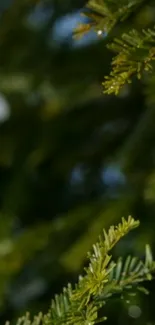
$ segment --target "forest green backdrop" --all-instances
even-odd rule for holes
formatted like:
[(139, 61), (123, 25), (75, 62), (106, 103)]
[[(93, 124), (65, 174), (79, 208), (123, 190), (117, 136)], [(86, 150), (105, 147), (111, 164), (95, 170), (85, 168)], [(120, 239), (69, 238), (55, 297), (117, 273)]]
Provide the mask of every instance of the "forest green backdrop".
[[(75, 281), (85, 262), (86, 253), (96, 240), (103, 227), (107, 228), (129, 214), (141, 220), (141, 227), (126, 238), (115, 250), (115, 255), (132, 253), (142, 256), (146, 242), (150, 243), (155, 254), (155, 132), (154, 79), (149, 87), (145, 87), (145, 80), (141, 81), (133, 80), (132, 85), (126, 86), (118, 97), (103, 95), (101, 84), (105, 75), (109, 73), (112, 54), (106, 47), (106, 39), (102, 38), (82, 46), (72, 46), (72, 40), (70, 36), (60, 42), (54, 33), (55, 24), (59, 18), (82, 8), (85, 3), (83, 0), (53, 0), (45, 1), (25, 0), (1, 1), (0, 8), (0, 176), (0, 323), (2, 324), (8, 319), (16, 319), (27, 310), (35, 313), (40, 310), (47, 311), (54, 293), (59, 292), (68, 281)], [(119, 301), (106, 308), (109, 318), (108, 324), (147, 324), (155, 320), (154, 312), (155, 286), (154, 281), (147, 285), (151, 290), (149, 298), (139, 294), (133, 304), (138, 304), (143, 312), (135, 321), (128, 314), (128, 304), (124, 303), (120, 314)], [(151, 24), (154, 19), (155, 4), (149, 5), (146, 0), (146, 6), (135, 14), (134, 25), (142, 27)], [(37, 24), (34, 13), (36, 10), (45, 15)], [(126, 22), (130, 25), (133, 17)]]

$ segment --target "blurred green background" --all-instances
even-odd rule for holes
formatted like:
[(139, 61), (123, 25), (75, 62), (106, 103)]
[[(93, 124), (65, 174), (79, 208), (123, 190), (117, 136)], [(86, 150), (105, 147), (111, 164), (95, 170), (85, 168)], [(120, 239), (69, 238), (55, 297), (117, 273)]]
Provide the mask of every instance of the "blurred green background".
[[(85, 263), (86, 253), (96, 241), (101, 230), (119, 222), (122, 216), (130, 215), (141, 220), (141, 226), (118, 245), (114, 252), (114, 256), (133, 254), (143, 257), (144, 253), (145, 243), (150, 243), (155, 254), (155, 91), (155, 79), (152, 75), (148, 82), (147, 75), (141, 82), (134, 79), (132, 85), (125, 86), (118, 97), (103, 95), (102, 82), (105, 75), (109, 73), (112, 55), (106, 48), (107, 38), (103, 36), (98, 38), (93, 31), (79, 40), (72, 39), (72, 31), (80, 21), (84, 22), (85, 18), (80, 18), (80, 11), (84, 4), (85, 0), (51, 0), (47, 1), (25, 0), (1, 0), (0, 5), (0, 325), (8, 319), (14, 321), (27, 310), (34, 314), (41, 310), (46, 312), (55, 293), (59, 293), (68, 281), (75, 282)], [(119, 309), (120, 302), (109, 303), (105, 309), (105, 315), (109, 316), (108, 324), (151, 324), (154, 320), (155, 281), (146, 285), (150, 290), (150, 296), (140, 295), (122, 303)], [(147, 4), (128, 20), (124, 28), (133, 24), (138, 28), (149, 26), (155, 19), (155, 4)]]

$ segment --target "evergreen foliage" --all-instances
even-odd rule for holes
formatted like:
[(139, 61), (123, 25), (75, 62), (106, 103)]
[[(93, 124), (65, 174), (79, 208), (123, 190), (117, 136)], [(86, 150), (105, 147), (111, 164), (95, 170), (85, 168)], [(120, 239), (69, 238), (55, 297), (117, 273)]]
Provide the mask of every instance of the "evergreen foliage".
[(88, 253), (89, 262), (89, 266), (84, 269), (85, 274), (79, 277), (79, 281), (73, 288), (71, 284), (64, 288), (62, 294), (56, 295), (52, 302), (51, 307), (47, 315), (38, 314), (31, 323), (29, 314), (18, 320), (17, 325), (37, 325), (41, 324), (46, 325), (93, 325), (107, 319), (107, 316), (101, 317), (99, 316), (99, 312), (103, 307), (108, 299), (111, 298), (117, 294), (122, 295), (126, 291), (130, 292), (136, 289), (143, 290), (145, 293), (145, 289), (139, 286), (141, 282), (152, 279), (152, 275), (155, 270), (155, 263), (153, 260), (151, 251), (148, 245), (146, 247), (145, 261), (142, 261), (134, 257), (128, 256), (124, 261), (120, 258), (115, 263), (112, 259), (112, 255), (109, 254), (111, 250), (117, 243), (121, 239), (130, 231), (137, 227), (139, 225), (139, 221), (134, 220), (130, 215), (127, 221), (123, 217), (121, 222), (115, 227), (112, 225), (107, 233), (104, 229), (103, 234), (99, 237), (99, 241), (93, 246), (93, 251)]
[[(154, 67), (153, 62), (155, 59), (155, 35), (154, 26), (151, 28), (139, 30), (132, 29), (121, 35), (121, 31), (117, 34), (122, 36), (119, 38), (114, 38), (114, 41), (108, 45), (108, 48), (117, 54), (112, 61), (112, 71), (110, 72), (110, 76), (105, 77), (105, 81), (103, 82), (104, 92), (110, 94), (114, 93), (117, 95), (126, 83), (131, 83), (131, 79), (135, 74), (138, 78), (142, 78), (143, 72), (153, 72)], [(136, 11), (141, 9), (141, 6), (145, 4), (145, 0), (125, 0), (119, 1), (115, 0), (111, 1), (107, 0), (90, 0), (85, 7), (90, 10), (84, 14), (91, 19), (91, 22), (87, 24), (79, 25), (75, 31), (75, 35), (81, 35), (92, 28), (96, 30), (99, 35), (105, 32), (109, 34), (115, 25), (123, 22), (132, 14)]]
[[(0, 324), (9, 318), (13, 324), (18, 316), (29, 310), (32, 316), (39, 310), (45, 311), (53, 292), (59, 292), (61, 287), (70, 279), (74, 284), (76, 275), (81, 272), (86, 253), (95, 241), (101, 229), (117, 222), (121, 215), (136, 214), (141, 222), (140, 231), (135, 238), (129, 237), (129, 241), (124, 241), (123, 247), (118, 245), (118, 256), (125, 252), (134, 255), (141, 255), (144, 242), (149, 242), (154, 252), (155, 248), (154, 230), (155, 198), (155, 152), (154, 148), (155, 134), (155, 122), (154, 34), (155, 1), (117, 0), (96, 0), (92, 1), (76, 0), (15, 0), (1, 0), (0, 5), (0, 105), (4, 98), (8, 106), (5, 116), (0, 110), (0, 272)], [(117, 259), (114, 250), (113, 258), (116, 262), (117, 267), (111, 264), (108, 281), (104, 286), (104, 291), (96, 297), (95, 308), (87, 311), (90, 318), (96, 317), (96, 309), (112, 296), (122, 295), (120, 287), (126, 292), (130, 292), (130, 285), (126, 285), (129, 274), (123, 278), (119, 276), (119, 272), (134, 265), (137, 270), (132, 287), (144, 291), (139, 282), (142, 274), (150, 279), (149, 271), (152, 258), (148, 245), (146, 251), (148, 266), (131, 257)], [(95, 30), (98, 36), (98, 42), (91, 42), (81, 46), (73, 46), (80, 43), (73, 41), (71, 35), (61, 40), (55, 35), (55, 27), (66, 13), (70, 19), (75, 10), (83, 7), (86, 23), (78, 27), (74, 35), (78, 37), (84, 33)], [(143, 308), (144, 296), (140, 302), (136, 295), (137, 302), (144, 311), (143, 322), (154, 320), (154, 297), (148, 297), (149, 308)], [(58, 297), (53, 303), (53, 311), (45, 318), (40, 315), (33, 321), (51, 323), (49, 316), (57, 317), (56, 301), (65, 308), (62, 298)], [(120, 95), (118, 96), (104, 96), (100, 87), (102, 80), (105, 93)], [(98, 287), (94, 286), (90, 296), (90, 305)], [(115, 305), (111, 309), (112, 322), (116, 323), (114, 317)], [(112, 291), (110, 276), (116, 281)], [(116, 55), (112, 60), (112, 68), (109, 64), (114, 51)], [(23, 322), (30, 323), (28, 314)], [(117, 325), (127, 322), (117, 319)], [(110, 178), (106, 176), (110, 165)], [(67, 288), (67, 293), (62, 295), (67, 299), (69, 292)], [(107, 269), (112, 261), (107, 259)], [(154, 291), (154, 281), (152, 284), (152, 296)]]

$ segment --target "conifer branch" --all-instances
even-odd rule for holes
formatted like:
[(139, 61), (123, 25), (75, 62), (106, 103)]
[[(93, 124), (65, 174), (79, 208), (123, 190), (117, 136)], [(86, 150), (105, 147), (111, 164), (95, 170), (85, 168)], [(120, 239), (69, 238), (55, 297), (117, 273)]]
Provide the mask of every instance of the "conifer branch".
[[(133, 30), (122, 35), (121, 39), (114, 39), (114, 42), (107, 47), (117, 54), (112, 61), (112, 70), (109, 76), (106, 76), (103, 83), (104, 93), (111, 94), (113, 93), (117, 95), (123, 86), (127, 83), (131, 83), (132, 77), (136, 75), (139, 80), (145, 71), (150, 72), (153, 70), (153, 62), (155, 59), (155, 29), (148, 29), (140, 32)], [(142, 5), (145, 0), (119, 0), (121, 1), (113, 0), (89, 0), (85, 9), (88, 9), (83, 13), (91, 20), (86, 24), (81, 24), (74, 30), (74, 36), (79, 37), (93, 29), (100, 35), (105, 32), (109, 33), (116, 24), (123, 21), (128, 18), (130, 14), (136, 11)]]
[(106, 316), (100, 318), (98, 312), (105, 304), (108, 299), (117, 293), (117, 294), (121, 294), (125, 291), (130, 291), (135, 287), (140, 290), (145, 290), (145, 289), (137, 286), (143, 281), (152, 279), (152, 274), (155, 270), (155, 263), (153, 260), (151, 251), (148, 245), (146, 247), (145, 261), (141, 261), (133, 257), (129, 256), (124, 262), (120, 257), (116, 263), (115, 263), (109, 253), (116, 243), (130, 231), (139, 225), (139, 221), (136, 221), (130, 216), (127, 221), (122, 217), (122, 222), (116, 227), (112, 226), (107, 233), (104, 229), (103, 234), (99, 237), (99, 241), (93, 247), (92, 253), (88, 253), (89, 262), (89, 266), (85, 268), (85, 274), (79, 277), (79, 280), (77, 284), (74, 288), (70, 284), (64, 289), (62, 294), (56, 295), (52, 302), (51, 307), (47, 315), (38, 314), (31, 323), (31, 322), (28, 314), (17, 322), (17, 325), (93, 325), (99, 322), (106, 320)]
[(143, 30), (142, 33), (138, 32), (135, 30), (130, 31), (129, 34), (123, 34), (121, 40), (117, 39), (110, 45), (108, 45), (109, 49), (119, 54), (112, 59), (112, 70), (109, 76), (104, 79), (106, 79), (103, 83), (105, 90), (104, 92), (109, 94), (113, 93), (118, 94), (118, 93), (125, 83), (131, 83), (131, 79), (134, 74), (140, 79), (144, 71), (152, 71), (153, 67), (153, 62), (155, 59), (155, 29), (149, 29), (147, 30)]
[(121, 22), (128, 18), (131, 13), (135, 11), (138, 7), (142, 5), (142, 3), (146, 0), (119, 0), (121, 1), (115, 0), (89, 0), (86, 5), (83, 11), (83, 15), (85, 15), (88, 19), (89, 17), (89, 23), (85, 24), (79, 24), (75, 30), (74, 31), (74, 37), (82, 37), (85, 33), (89, 32), (92, 28), (98, 33), (98, 31), (109, 33), (112, 29), (119, 21)]

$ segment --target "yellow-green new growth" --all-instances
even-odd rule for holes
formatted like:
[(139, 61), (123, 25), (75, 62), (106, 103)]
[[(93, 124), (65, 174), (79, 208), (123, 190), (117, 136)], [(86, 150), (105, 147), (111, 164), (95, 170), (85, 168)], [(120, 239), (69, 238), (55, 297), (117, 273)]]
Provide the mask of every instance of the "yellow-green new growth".
[(72, 284), (68, 284), (67, 288), (64, 288), (62, 294), (56, 295), (52, 302), (51, 307), (47, 315), (38, 314), (31, 323), (28, 313), (25, 317), (18, 320), (17, 325), (93, 325), (107, 319), (107, 316), (99, 317), (99, 311), (106, 304), (107, 299), (111, 298), (116, 294), (122, 294), (126, 291), (130, 291), (136, 288), (145, 292), (145, 288), (138, 285), (143, 281), (152, 279), (152, 273), (155, 269), (155, 263), (153, 260), (151, 251), (148, 245), (146, 247), (145, 261), (142, 261), (134, 257), (128, 256), (124, 262), (122, 258), (120, 258), (115, 263), (112, 259), (112, 257), (109, 253), (116, 243), (130, 231), (138, 226), (139, 226), (139, 221), (134, 220), (130, 215), (127, 221), (123, 217), (121, 222), (116, 227), (111, 226), (108, 232), (104, 230), (97, 243), (93, 247), (93, 251), (88, 253), (89, 263), (88, 267), (84, 269), (84, 274), (79, 276), (79, 280), (73, 289)]
[(130, 31), (128, 34), (123, 34), (121, 40), (115, 39), (113, 43), (107, 47), (113, 51), (118, 53), (112, 61), (112, 70), (109, 76), (104, 79), (106, 79), (103, 83), (105, 90), (104, 92), (109, 94), (114, 93), (117, 95), (124, 84), (131, 83), (131, 78), (135, 75), (140, 79), (144, 71), (151, 72), (153, 68), (152, 64), (155, 59), (155, 30), (147, 29), (149, 30), (143, 30), (142, 33), (138, 32), (135, 30)]
[[(121, 34), (121, 24), (123, 27), (123, 22), (132, 14), (136, 13), (145, 1), (146, 0), (88, 0), (83, 10), (84, 14), (90, 20), (85, 24), (80, 24), (74, 31), (74, 35), (78, 37), (82, 36), (92, 29), (100, 36), (102, 32), (111, 36), (111, 32), (114, 28), (114, 33), (117, 33), (118, 37), (110, 44), (107, 47), (117, 54), (112, 61), (112, 68), (109, 76), (105, 76), (105, 80), (102, 84), (104, 88), (104, 93), (117, 95), (125, 84), (131, 83), (133, 77), (136, 76), (140, 79), (144, 72), (153, 72), (153, 62), (155, 59), (155, 30), (151, 25), (151, 28), (138, 31), (132, 28), (132, 22), (130, 30), (131, 31)], [(118, 25), (120, 28), (116, 29)]]

